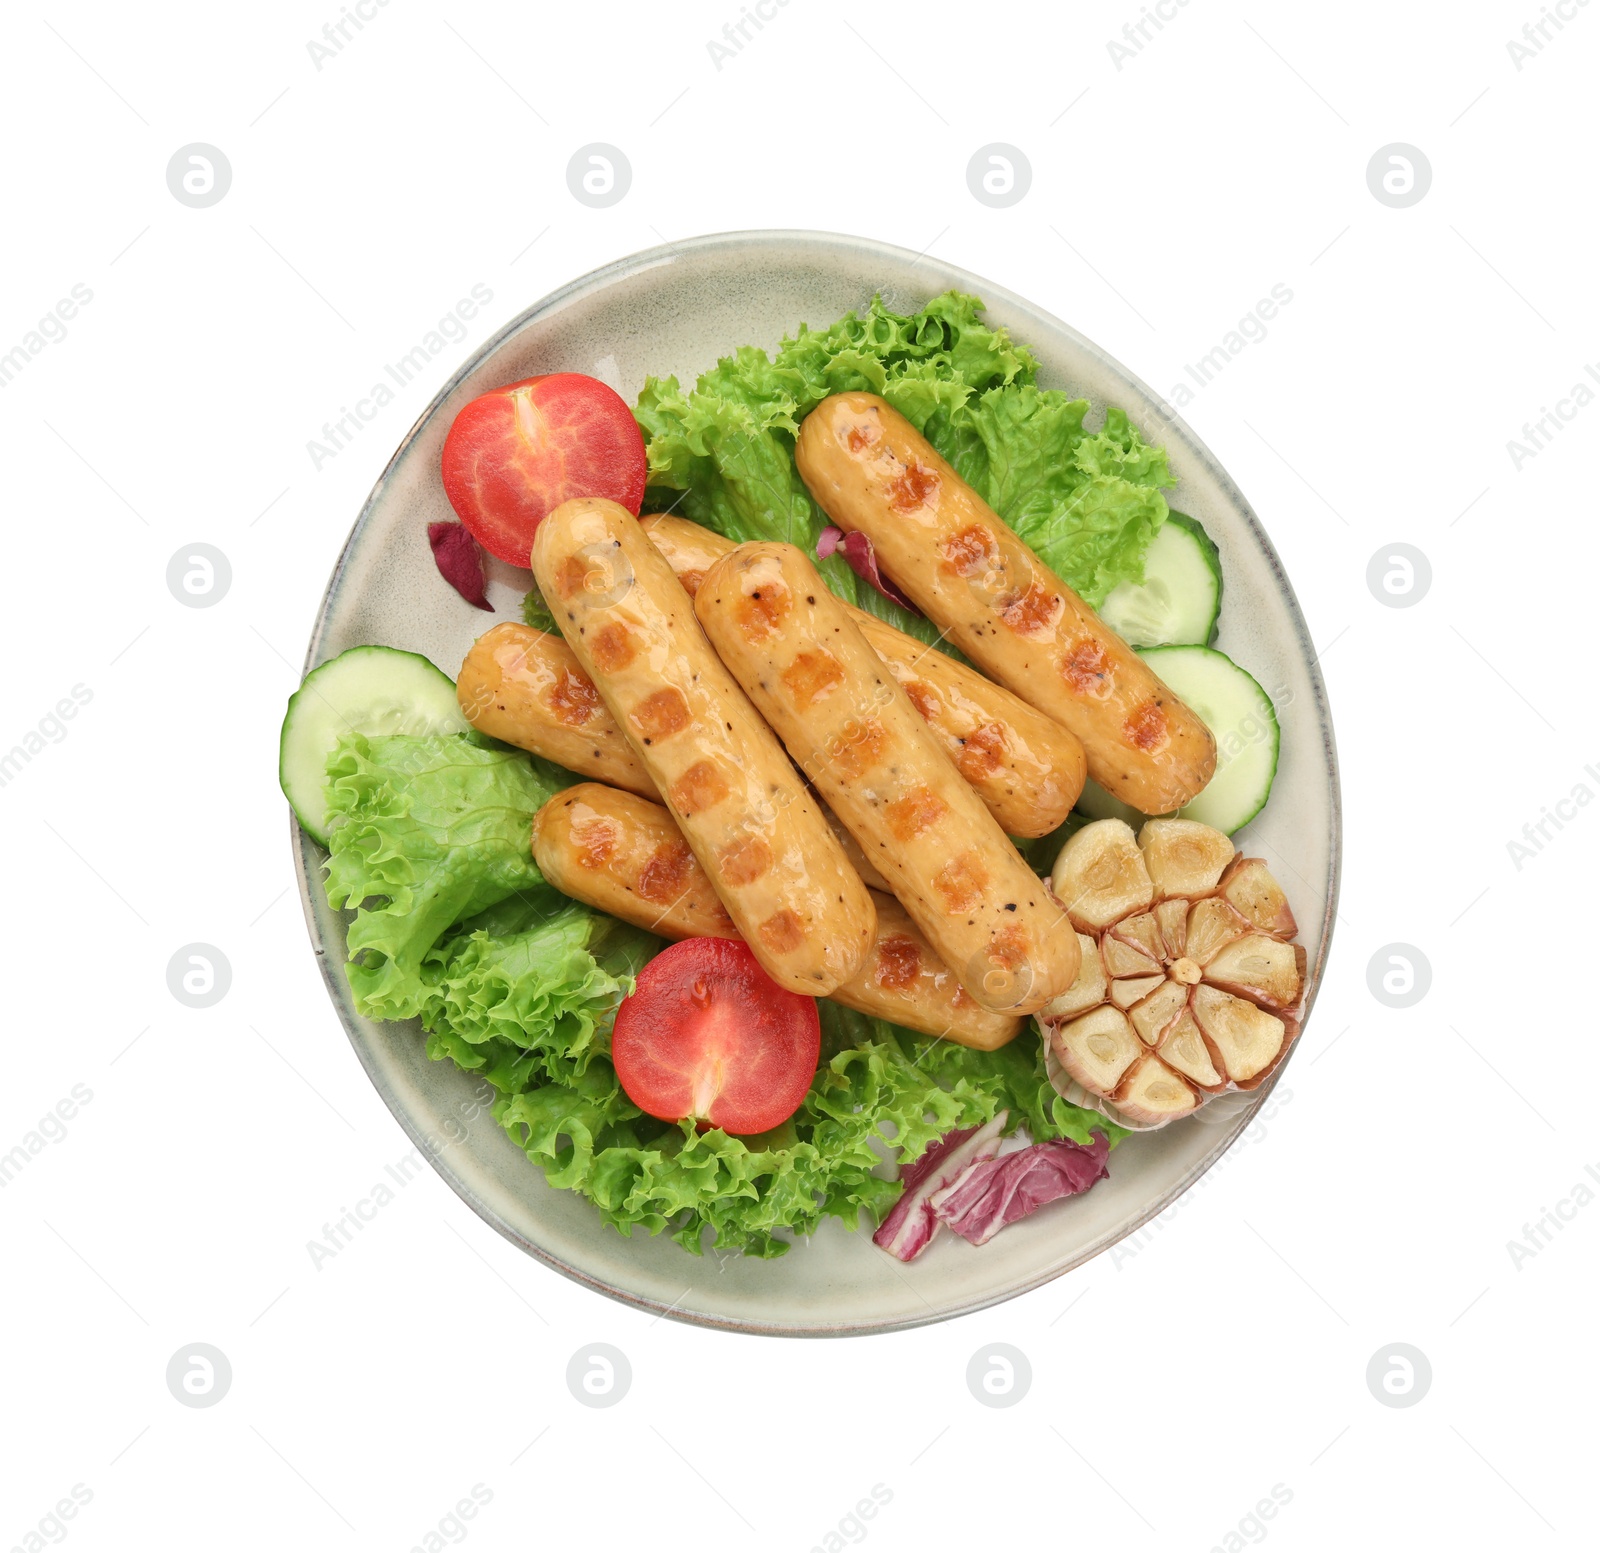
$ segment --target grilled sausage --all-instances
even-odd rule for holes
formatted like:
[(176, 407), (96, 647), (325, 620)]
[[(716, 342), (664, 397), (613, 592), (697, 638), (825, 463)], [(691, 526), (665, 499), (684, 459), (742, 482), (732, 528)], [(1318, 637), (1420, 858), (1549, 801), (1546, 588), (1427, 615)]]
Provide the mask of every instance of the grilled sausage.
[[(669, 812), (659, 805), (592, 782), (556, 793), (533, 818), (533, 857), (548, 880), (569, 896), (669, 939), (739, 936)], [(898, 903), (888, 896), (873, 893), (877, 924), (876, 942), (865, 965), (830, 995), (832, 1001), (913, 1030), (989, 1051), (1007, 1043), (1020, 1031), (1021, 1019), (984, 1011), (965, 994), (954, 975), (939, 961)]]
[(1215, 743), (1208, 728), (999, 518), (896, 410), (875, 395), (851, 391), (824, 399), (802, 423), (796, 449), (797, 466), (811, 493), (838, 526), (867, 533), (884, 570), (969, 657), (1031, 704), (1072, 730), (1084, 744), (1089, 774), (1102, 787), (1144, 813), (1169, 813), (1196, 796), (1215, 769)]
[(672, 571), (625, 508), (605, 499), (568, 500), (544, 518), (536, 531), (531, 558), (535, 577), (565, 637), (673, 815), (731, 918), (770, 977), (791, 991), (821, 997), (856, 973), (874, 941), (874, 909), (866, 890), (774, 736), (713, 652), (696, 623), (691, 603)]
[(1078, 968), (1078, 942), (1062, 911), (946, 756), (912, 704), (802, 551), (789, 544), (741, 544), (708, 570), (695, 599), (696, 614), (715, 648), (840, 820), (850, 830), (922, 932), (974, 1000), (997, 1013), (1032, 1013), (1071, 984)]
[(464, 660), (457, 681), (458, 700), (464, 715), (479, 731), (550, 760), (570, 770), (650, 798), (658, 796), (652, 782), (570, 648), (560, 637), (507, 621), (492, 628), (474, 644)]
[[(1082, 744), (1065, 727), (1001, 686), (866, 611), (847, 605), (847, 611), (926, 721), (943, 748), (1009, 836), (1044, 837), (1061, 825), (1081, 791), (1087, 769)], [(705, 572), (733, 546), (733, 542), (687, 520), (670, 516), (646, 516), (640, 522), (693, 597)]]

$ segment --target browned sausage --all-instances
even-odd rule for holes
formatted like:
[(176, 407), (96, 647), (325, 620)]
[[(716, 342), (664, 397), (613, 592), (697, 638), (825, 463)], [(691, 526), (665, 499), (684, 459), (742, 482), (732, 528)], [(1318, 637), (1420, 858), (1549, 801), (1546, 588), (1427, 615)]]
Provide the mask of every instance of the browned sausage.
[(850, 830), (935, 950), (977, 1002), (998, 1013), (1031, 1013), (1071, 985), (1078, 967), (1080, 945), (1059, 906), (940, 748), (933, 734), (804, 553), (790, 544), (741, 544), (708, 570), (695, 599), (695, 612), (720, 655), (846, 828)]
[(464, 659), (457, 681), (458, 700), (464, 715), (480, 731), (550, 760), (570, 770), (647, 797), (656, 797), (656, 789), (577, 659), (561, 638), (518, 623), (506, 622), (495, 626), (477, 641)]
[(624, 506), (605, 499), (568, 500), (541, 520), (532, 545), (532, 570), (559, 627), (663, 798), (733, 921), (770, 977), (789, 990), (821, 997), (851, 978), (868, 955), (876, 932), (871, 897), (773, 734), (710, 647), (695, 620), (693, 606), (671, 569)]
[(1208, 728), (972, 490), (903, 416), (877, 396), (853, 391), (826, 398), (802, 423), (796, 449), (797, 466), (812, 495), (838, 526), (868, 534), (883, 570), (979, 665), (1022, 698), (1072, 730), (1083, 743), (1090, 776), (1107, 791), (1147, 814), (1175, 811), (1201, 791), (1215, 770), (1216, 746)]
[[(1081, 791), (1087, 769), (1082, 744), (1065, 727), (1001, 686), (867, 612), (847, 605), (851, 616), (939, 740), (945, 752), (977, 792), (1007, 835), (1041, 837), (1060, 827)], [(734, 543), (685, 519), (662, 515), (642, 517), (641, 524), (667, 559), (692, 597), (706, 572)]]
[[(669, 812), (659, 805), (598, 784), (584, 783), (559, 792), (533, 818), (533, 857), (548, 880), (569, 896), (669, 939), (739, 936)], [(830, 995), (831, 1001), (919, 1032), (985, 1050), (995, 1049), (1017, 1036), (1022, 1020), (981, 1009), (962, 989), (956, 977), (938, 959), (899, 904), (890, 897), (874, 893), (877, 938), (865, 966)]]

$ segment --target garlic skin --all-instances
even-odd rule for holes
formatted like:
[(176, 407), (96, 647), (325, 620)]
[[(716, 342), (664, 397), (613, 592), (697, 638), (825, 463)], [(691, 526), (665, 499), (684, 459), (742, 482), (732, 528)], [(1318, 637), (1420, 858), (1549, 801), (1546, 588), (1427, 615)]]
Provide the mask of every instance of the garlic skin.
[(1190, 820), (1150, 819), (1137, 834), (1121, 819), (1090, 822), (1068, 839), (1054, 866), (1049, 884), (1078, 934), (1082, 958), (1075, 983), (1038, 1014), (1049, 1076), (1058, 1093), (1136, 1130), (1149, 1130), (1194, 1113), (1215, 1094), (1253, 1089), (1269, 1076), (1298, 1032), (1307, 961), (1286, 896), (1261, 859), (1239, 856), (1226, 834)]

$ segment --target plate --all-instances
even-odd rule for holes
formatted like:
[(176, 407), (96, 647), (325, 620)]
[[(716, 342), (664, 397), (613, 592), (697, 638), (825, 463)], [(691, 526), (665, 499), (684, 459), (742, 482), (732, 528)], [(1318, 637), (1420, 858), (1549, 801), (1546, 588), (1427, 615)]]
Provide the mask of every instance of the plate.
[[(457, 411), (480, 392), (537, 373), (568, 370), (596, 375), (633, 401), (647, 374), (675, 373), (686, 383), (740, 344), (774, 347), (803, 321), (822, 327), (881, 293), (888, 307), (909, 313), (951, 286), (983, 297), (989, 317), (1037, 352), (1040, 384), (1124, 408), (1152, 442), (1165, 443), (1178, 483), (1170, 502), (1199, 521), (1219, 546), (1226, 585), (1218, 646), (1252, 672), (1279, 704), (1282, 750), (1271, 802), (1236, 840), (1266, 858), (1289, 896), (1308, 955), (1307, 1013), (1327, 957), (1338, 887), (1340, 819), (1336, 754), (1325, 693), (1303, 617), (1269, 538), (1240, 492), (1199, 440), (1137, 379), (1069, 326), (1000, 287), (938, 261), (869, 240), (808, 232), (752, 232), (703, 237), (640, 253), (584, 276), (536, 304), (493, 337), (455, 374), (404, 439), (363, 507), (333, 572), (307, 652), (306, 669), (360, 643), (420, 651), (452, 674), (490, 618), (458, 601), (434, 571), (425, 524), (451, 515), (438, 475), (442, 441)], [(981, 1249), (945, 1234), (916, 1261), (904, 1266), (834, 1220), (779, 1259), (688, 1254), (667, 1237), (620, 1236), (578, 1194), (552, 1188), (485, 1110), (482, 1081), (428, 1056), (415, 1023), (371, 1023), (355, 1011), (343, 969), (346, 916), (329, 908), (320, 880), (324, 853), (295, 829), (294, 847), (305, 916), (329, 992), (356, 1052), (384, 1101), (445, 1180), (484, 1220), (528, 1253), (596, 1291), (648, 1310), (711, 1327), (779, 1335), (844, 1335), (904, 1329), (982, 1309), (1056, 1279), (1138, 1230), (1197, 1181), (1240, 1135), (1273, 1088), (1207, 1105), (1195, 1118), (1128, 1139), (1113, 1152), (1110, 1175), (1085, 1196), (1054, 1204), (1011, 1226)], [(490, 592), (504, 618), (525, 575), (501, 568)]]

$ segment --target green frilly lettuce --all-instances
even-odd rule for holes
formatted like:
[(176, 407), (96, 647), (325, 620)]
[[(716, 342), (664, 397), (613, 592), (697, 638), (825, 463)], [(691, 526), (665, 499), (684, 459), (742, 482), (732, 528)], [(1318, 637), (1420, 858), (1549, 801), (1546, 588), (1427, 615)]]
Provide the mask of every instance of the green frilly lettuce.
[(371, 1018), (420, 1018), (431, 1057), (450, 1060), (494, 1086), (496, 1117), (553, 1185), (578, 1191), (619, 1231), (670, 1232), (682, 1245), (776, 1257), (829, 1214), (856, 1226), (863, 1209), (876, 1224), (900, 1193), (884, 1162), (913, 1159), (946, 1130), (987, 1120), (1003, 1106), (1038, 1139), (1066, 1136), (1082, 1141), (1107, 1123), (1058, 1099), (1044, 1074), (1038, 1036), (1030, 1031), (998, 1053), (981, 1053), (920, 1036), (823, 1002), (824, 1057), (803, 1106), (784, 1127), (756, 1139), (665, 1123), (641, 1114), (622, 1091), (608, 1053), (614, 1012), (661, 941), (567, 899), (543, 881), (528, 852), (533, 811), (570, 776), (471, 734), (428, 737), (346, 737), (330, 759), (331, 849), (327, 883), (332, 904), (353, 908), (348, 970), (360, 1010)]
[[(803, 328), (772, 355), (748, 346), (723, 359), (686, 392), (674, 377), (648, 379), (635, 411), (648, 443), (647, 509), (672, 509), (737, 541), (780, 538), (812, 552), (826, 519), (799, 478), (792, 451), (799, 424), (821, 399), (839, 391), (864, 390), (881, 395), (910, 420), (996, 511), (1082, 596), (1096, 606), (1119, 581), (1143, 581), (1143, 555), (1168, 511), (1161, 492), (1174, 484), (1163, 452), (1146, 444), (1121, 410), (1109, 409), (1097, 431), (1086, 428), (1089, 402), (1036, 386), (1037, 363), (1029, 350), (982, 322), (979, 299), (953, 291), (935, 298), (916, 314), (897, 315), (876, 299), (864, 316), (849, 315), (824, 331)], [(875, 593), (836, 555), (819, 566), (832, 590), (928, 641), (934, 628)]]

